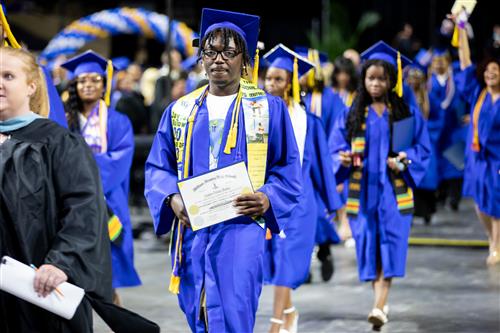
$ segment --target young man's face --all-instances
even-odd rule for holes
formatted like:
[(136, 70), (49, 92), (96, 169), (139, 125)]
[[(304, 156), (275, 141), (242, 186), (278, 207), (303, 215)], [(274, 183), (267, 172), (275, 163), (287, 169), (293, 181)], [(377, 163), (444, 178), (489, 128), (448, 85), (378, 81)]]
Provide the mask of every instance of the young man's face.
[(236, 49), (236, 46), (233, 38), (229, 38), (228, 45), (224, 46), (224, 40), (220, 34), (213, 39), (206, 42), (202, 51), (202, 58), (204, 67), (210, 82), (218, 86), (226, 86), (240, 80), (242, 67), (242, 55), (241, 51)]

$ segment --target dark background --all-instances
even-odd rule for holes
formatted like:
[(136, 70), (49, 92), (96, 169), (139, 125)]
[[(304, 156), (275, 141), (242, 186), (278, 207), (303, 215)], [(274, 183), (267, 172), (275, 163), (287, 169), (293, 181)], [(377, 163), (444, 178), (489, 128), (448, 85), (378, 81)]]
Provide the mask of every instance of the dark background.
[[(202, 7), (207, 7), (255, 14), (261, 16), (261, 25), (260, 40), (265, 41), (267, 50), (279, 42), (292, 46), (308, 44), (307, 32), (311, 29), (313, 21), (321, 22), (322, 6), (325, 0), (312, 0), (300, 2), (300, 5), (287, 1), (257, 0), (242, 1), (228, 0), (172, 0), (174, 19), (186, 22), (193, 29), (198, 30)], [(441, 21), (452, 7), (454, 0), (406, 0), (398, 1), (368, 0), (356, 1), (336, 0), (335, 2), (345, 7), (350, 25), (354, 27), (362, 13), (369, 10), (378, 12), (382, 18), (378, 25), (366, 31), (361, 37), (357, 50), (361, 51), (379, 39), (383, 39), (390, 43), (406, 21), (414, 27), (414, 37), (422, 42), (422, 47), (429, 47), (435, 40), (435, 32)], [(61, 16), (61, 29), (71, 21), (101, 10), (123, 6), (140, 7), (167, 14), (167, 1), (122, 1), (90, 0), (81, 1), (69, 0), (36, 0), (26, 1), (6, 1), (8, 13), (31, 12), (52, 14), (56, 13)], [(499, 10), (498, 1), (490, 0), (479, 0), (470, 21), (474, 29), (475, 39), (473, 46), (476, 54), (481, 55), (483, 47), (492, 34), (492, 26), (499, 23)], [(139, 36), (120, 36), (112, 38), (112, 56), (129, 55)], [(43, 48), (48, 41), (38, 40), (23, 33), (23, 27), (12, 26), (12, 29), (20, 39), (27, 40), (31, 48)], [(153, 53), (164, 48), (153, 41), (148, 41), (148, 50)], [(333, 21), (337, 13), (332, 13)]]

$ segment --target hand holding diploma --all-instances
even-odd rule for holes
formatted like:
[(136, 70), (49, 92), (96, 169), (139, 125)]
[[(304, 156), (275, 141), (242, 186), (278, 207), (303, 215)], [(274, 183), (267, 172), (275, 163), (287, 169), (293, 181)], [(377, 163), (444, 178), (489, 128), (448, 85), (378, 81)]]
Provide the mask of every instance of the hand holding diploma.
[(182, 198), (180, 194), (176, 193), (177, 194), (173, 194), (170, 200), (170, 205), (174, 213), (181, 223), (186, 227), (191, 228), (190, 223)]
[(237, 209), (238, 214), (246, 215), (252, 217), (256, 217), (261, 216), (270, 208), (270, 203), (267, 195), (261, 192), (256, 192), (252, 194), (243, 194), (237, 197), (234, 202), (234, 205)]

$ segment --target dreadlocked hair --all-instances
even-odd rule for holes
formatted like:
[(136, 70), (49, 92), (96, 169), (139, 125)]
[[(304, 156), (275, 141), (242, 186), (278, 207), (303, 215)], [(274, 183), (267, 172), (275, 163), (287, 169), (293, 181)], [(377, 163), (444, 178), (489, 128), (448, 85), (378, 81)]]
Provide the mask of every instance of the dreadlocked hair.
[(200, 46), (198, 50), (198, 56), (201, 60), (202, 51), (208, 44), (212, 44), (219, 35), (222, 39), (224, 48), (228, 48), (230, 39), (234, 40), (236, 50), (242, 53), (242, 76), (248, 77), (247, 69), (250, 65), (250, 58), (248, 49), (245, 41), (241, 35), (235, 31), (231, 29), (227, 28), (218, 28), (211, 31), (205, 35), (201, 41)]
[(373, 101), (364, 84), (367, 70), (372, 66), (382, 66), (389, 82), (388, 89), (384, 97), (384, 101), (389, 111), (391, 126), (393, 122), (412, 116), (409, 108), (402, 98), (397, 95), (393, 90), (397, 81), (397, 75), (396, 70), (393, 65), (385, 61), (377, 59), (369, 60), (363, 65), (360, 79), (355, 100), (354, 100), (346, 120), (347, 138), (350, 142), (352, 139), (360, 129), (365, 117), (365, 108), (370, 105)]
[[(83, 110), (83, 103), (78, 95), (77, 88), (77, 78), (75, 78), (69, 82), (67, 90), (68, 92), (68, 99), (64, 106), (65, 106), (66, 117), (68, 124), (68, 129), (73, 132), (80, 133), (81, 127), (80, 129), (79, 115)], [(104, 76), (103, 81), (103, 86), (106, 87), (106, 79)]]

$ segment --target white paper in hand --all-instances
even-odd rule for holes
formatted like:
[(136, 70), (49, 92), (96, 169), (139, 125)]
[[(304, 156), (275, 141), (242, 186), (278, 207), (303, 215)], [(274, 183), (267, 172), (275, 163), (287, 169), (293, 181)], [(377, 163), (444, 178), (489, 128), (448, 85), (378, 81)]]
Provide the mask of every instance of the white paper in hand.
[(470, 16), (474, 9), (478, 1), (474, 0), (456, 0), (451, 10), (452, 15), (459, 15), (464, 8), (468, 16)]
[(84, 295), (84, 290), (70, 283), (63, 283), (57, 287), (64, 296), (58, 294), (54, 291), (45, 297), (41, 297), (35, 292), (33, 284), (34, 284), (35, 270), (32, 268), (8, 256), (4, 256), (1, 260), (0, 265), (0, 289), (35, 305), (69, 320), (74, 316), (74, 314)]

